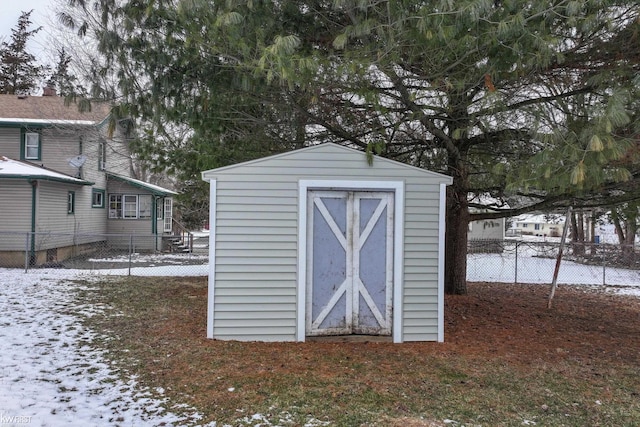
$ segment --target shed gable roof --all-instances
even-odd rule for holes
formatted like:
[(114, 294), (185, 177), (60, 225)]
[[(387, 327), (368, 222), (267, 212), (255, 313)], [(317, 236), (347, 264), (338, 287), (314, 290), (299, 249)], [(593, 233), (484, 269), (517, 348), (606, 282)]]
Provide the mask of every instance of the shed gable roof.
[[(308, 147), (258, 159), (214, 169), (209, 170), (202, 172), (202, 179), (208, 181), (214, 178), (214, 175), (242, 167), (249, 167), (272, 161), (278, 159), (288, 159), (293, 160), (305, 153), (311, 152), (340, 154), (344, 155), (361, 156), (363, 163), (363, 167), (370, 167), (366, 162), (366, 153), (352, 148), (346, 147), (333, 143), (324, 143), (317, 145)], [(373, 165), (375, 166), (376, 162), (385, 162), (397, 168), (410, 170), (414, 173), (417, 172), (435, 178), (444, 183), (451, 184), (452, 178), (446, 175), (413, 166), (393, 160), (374, 155)]]

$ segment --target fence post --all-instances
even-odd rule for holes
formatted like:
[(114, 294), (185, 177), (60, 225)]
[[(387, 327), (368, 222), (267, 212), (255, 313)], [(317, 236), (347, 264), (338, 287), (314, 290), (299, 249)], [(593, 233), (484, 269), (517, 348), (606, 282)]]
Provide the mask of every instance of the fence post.
[(25, 274), (28, 270), (29, 259), (30, 255), (29, 250), (30, 234), (29, 232), (26, 233), (25, 250)]
[(129, 256), (128, 271), (128, 275), (131, 276), (131, 268), (132, 260), (133, 242), (133, 235), (130, 235), (129, 246)]
[(603, 286), (606, 286), (606, 245), (603, 244)]
[(516, 240), (515, 245), (515, 265), (514, 280), (514, 284), (517, 284), (518, 282), (518, 247), (520, 242)]

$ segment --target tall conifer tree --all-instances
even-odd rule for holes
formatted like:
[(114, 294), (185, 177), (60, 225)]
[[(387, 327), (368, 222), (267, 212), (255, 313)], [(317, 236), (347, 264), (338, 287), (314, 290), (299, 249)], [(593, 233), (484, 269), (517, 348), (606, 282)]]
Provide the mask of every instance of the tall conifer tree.
[(16, 27), (11, 30), (12, 33), (9, 41), (0, 43), (0, 93), (7, 94), (30, 94), (36, 90), (47, 69), (44, 65), (39, 65), (34, 55), (28, 52), (27, 47), (28, 41), (41, 30), (41, 27), (30, 29), (32, 22), (30, 17), (33, 10), (27, 12), (23, 12), (18, 20)]
[[(466, 293), (466, 262), (468, 222), (474, 219), (516, 215), (534, 209), (552, 209), (574, 204), (586, 207), (628, 197), (625, 190), (620, 197), (619, 184), (640, 179), (640, 167), (620, 161), (631, 147), (631, 136), (621, 130), (633, 128), (633, 107), (640, 85), (640, 6), (636, 0), (595, 0), (546, 2), (523, 0), (398, 1), (394, 0), (300, 0), (262, 1), (159, 0), (142, 9), (138, 0), (86, 1), (68, 0), (70, 4), (91, 12), (96, 5), (100, 18), (76, 23), (81, 33), (94, 33), (108, 69), (117, 69), (124, 112), (149, 121), (151, 131), (140, 146), (142, 152), (155, 153), (149, 157), (198, 169), (215, 166), (204, 159), (236, 161), (268, 152), (271, 144), (280, 149), (331, 141), (371, 151), (419, 167), (442, 172), (454, 177), (447, 196), (445, 288), (451, 293)], [(174, 126), (193, 129), (187, 144), (158, 144), (156, 136)], [(471, 214), (475, 200), (486, 200), (491, 196), (493, 212)]]

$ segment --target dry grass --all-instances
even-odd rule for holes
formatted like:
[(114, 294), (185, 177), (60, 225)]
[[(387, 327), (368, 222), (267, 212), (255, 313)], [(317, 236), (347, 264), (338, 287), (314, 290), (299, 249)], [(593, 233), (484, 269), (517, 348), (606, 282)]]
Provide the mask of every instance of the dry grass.
[(85, 319), (88, 326), (108, 337), (93, 344), (110, 350), (109, 354), (127, 374), (137, 374), (144, 385), (163, 388), (173, 402), (195, 406), (207, 420), (234, 425), (255, 425), (242, 419), (258, 412), (274, 425), (320, 425), (322, 421), (341, 426), (443, 426), (445, 420), (455, 420), (459, 425), (508, 426), (534, 421), (537, 425), (570, 426), (640, 426), (640, 359), (637, 346), (640, 335), (640, 299), (585, 292), (572, 288), (559, 288), (552, 311), (545, 308), (547, 287), (519, 285), (471, 284), (469, 295), (446, 298), (446, 343), (417, 343), (397, 344), (374, 342), (241, 343), (206, 340), (206, 278), (120, 278), (91, 285), (77, 297), (82, 300), (108, 305), (106, 314)]

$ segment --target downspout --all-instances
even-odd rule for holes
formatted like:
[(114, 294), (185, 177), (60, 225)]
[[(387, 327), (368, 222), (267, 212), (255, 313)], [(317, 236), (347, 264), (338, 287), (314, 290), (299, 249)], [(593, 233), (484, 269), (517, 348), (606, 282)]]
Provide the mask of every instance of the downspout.
[(154, 236), (155, 242), (155, 248), (156, 252), (158, 249), (158, 245), (157, 224), (157, 197), (153, 195), (152, 200), (151, 217), (152, 229), (151, 231)]
[(35, 265), (35, 242), (36, 220), (36, 209), (37, 191), (37, 187), (38, 183), (37, 180), (28, 180), (32, 187), (32, 195), (31, 218), (31, 239), (30, 248), (29, 265)]

